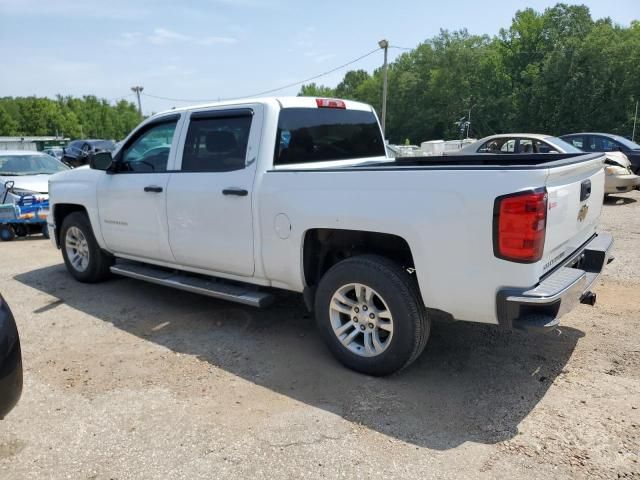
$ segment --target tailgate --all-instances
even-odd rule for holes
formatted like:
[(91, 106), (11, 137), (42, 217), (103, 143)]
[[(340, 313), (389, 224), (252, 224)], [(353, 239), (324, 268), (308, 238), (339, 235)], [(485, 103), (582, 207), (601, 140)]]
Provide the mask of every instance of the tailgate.
[(605, 154), (584, 155), (584, 160), (569, 164), (557, 166), (550, 166), (546, 184), (548, 195), (547, 227), (543, 254), (541, 275), (552, 269), (582, 245), (595, 234), (602, 207), (604, 195), (604, 166)]

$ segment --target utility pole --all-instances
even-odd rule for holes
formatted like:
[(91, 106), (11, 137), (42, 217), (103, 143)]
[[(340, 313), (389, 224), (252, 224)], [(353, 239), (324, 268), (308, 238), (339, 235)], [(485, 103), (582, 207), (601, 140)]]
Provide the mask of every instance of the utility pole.
[(142, 117), (141, 99), (140, 96), (141, 92), (145, 89), (141, 86), (134, 86), (130, 88), (136, 95), (137, 97), (138, 109), (140, 117)]
[(466, 138), (469, 139), (470, 130), (471, 124), (471, 113), (472, 109), (475, 105), (475, 97), (471, 96), (469, 101), (470, 103), (469, 108), (467, 121)]
[(385, 39), (378, 42), (379, 47), (384, 50), (383, 77), (382, 109), (382, 114), (381, 125), (384, 139), (385, 138), (386, 118), (387, 100), (388, 78), (388, 52), (389, 42)]
[(639, 102), (637, 99), (636, 104), (634, 120), (634, 123), (632, 137), (632, 142), (636, 141), (635, 140), (635, 135), (636, 127), (638, 112), (638, 106)]

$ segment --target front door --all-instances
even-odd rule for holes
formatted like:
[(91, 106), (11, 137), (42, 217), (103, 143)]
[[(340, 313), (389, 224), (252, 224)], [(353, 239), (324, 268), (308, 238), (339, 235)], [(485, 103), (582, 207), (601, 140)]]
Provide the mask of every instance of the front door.
[(231, 109), (220, 109), (191, 112), (188, 128), (184, 128), (177, 161), (180, 170), (171, 176), (168, 187), (167, 208), (170, 247), (178, 264), (242, 276), (251, 276), (254, 272), (254, 255), (252, 202), (260, 133), (262, 124), (262, 107), (258, 104)]
[(107, 248), (116, 254), (133, 256), (153, 260), (172, 262), (173, 258), (168, 242), (166, 207), (166, 196), (170, 175), (168, 166), (173, 159), (177, 140), (176, 129), (179, 119), (179, 115), (171, 115), (144, 126), (131, 137), (116, 156), (114, 173), (106, 173), (99, 183), (97, 195), (102, 234)]

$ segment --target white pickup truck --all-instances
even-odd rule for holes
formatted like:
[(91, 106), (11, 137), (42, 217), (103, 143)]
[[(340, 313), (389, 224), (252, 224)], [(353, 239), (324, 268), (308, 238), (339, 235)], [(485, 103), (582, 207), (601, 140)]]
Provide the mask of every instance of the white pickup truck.
[(332, 353), (346, 366), (371, 375), (387, 375), (409, 365), (425, 348), (434, 312), (456, 319), (538, 331), (554, 329), (560, 316), (578, 302), (593, 303), (596, 296), (588, 289), (610, 259), (611, 236), (597, 230), (604, 194), (603, 154), (510, 155), (508, 162), (497, 156), (471, 156), (388, 159), (375, 111), (369, 105), (348, 101), (299, 97), (243, 100), (173, 110), (150, 117), (131, 133), (117, 152), (95, 154), (89, 166), (53, 175), (50, 181), (50, 237), (62, 252), (68, 271), (80, 282), (98, 282), (112, 273), (255, 306), (265, 306), (273, 299), (272, 288), (302, 292)]

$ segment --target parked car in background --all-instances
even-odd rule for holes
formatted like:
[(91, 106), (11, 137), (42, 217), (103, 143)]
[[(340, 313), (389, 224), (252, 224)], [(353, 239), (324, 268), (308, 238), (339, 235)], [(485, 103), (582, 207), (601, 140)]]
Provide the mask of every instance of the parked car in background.
[(612, 152), (619, 151), (625, 154), (628, 159), (631, 163), (633, 172), (640, 175), (640, 145), (632, 141), (621, 136), (604, 133), (575, 133), (560, 136), (562, 139), (583, 151), (588, 152)]
[(16, 324), (11, 311), (1, 295), (0, 296), (0, 419), (3, 419), (16, 404), (21, 396), (23, 385), (23, 374), (20, 342)]
[(0, 241), (10, 241), (16, 237), (22, 237), (35, 233), (41, 233), (47, 238), (46, 218), (48, 211), (48, 182), (50, 175), (70, 169), (67, 166), (49, 155), (40, 152), (19, 150), (17, 151), (0, 151)]
[(516, 154), (539, 153), (582, 153), (582, 151), (559, 138), (542, 134), (535, 134), (522, 133), (518, 134), (501, 134), (485, 137), (456, 151), (446, 153), (446, 155), (464, 155), (484, 153), (489, 154)]
[(16, 202), (20, 197), (27, 195), (44, 196), (48, 195), (48, 183), (50, 175), (70, 169), (60, 161), (48, 155), (41, 152), (17, 150), (8, 150), (0, 152), (0, 203)]
[[(486, 137), (456, 152), (449, 153), (448, 155), (483, 154), (533, 154), (542, 153), (573, 154), (584, 153), (580, 148), (560, 138), (537, 134), (505, 134)], [(628, 192), (637, 188), (640, 183), (640, 177), (634, 173), (626, 156), (619, 151), (605, 152), (605, 194)]]
[(115, 143), (110, 140), (88, 139), (86, 140), (76, 140), (71, 142), (64, 148), (63, 155), (61, 160), (66, 164), (72, 167), (76, 167), (87, 164), (90, 155), (96, 153), (104, 151), (111, 152), (115, 150)]
[(61, 160), (63, 155), (63, 148), (61, 147), (52, 147), (45, 149), (41, 152), (47, 154), (57, 159), (57, 160)]

